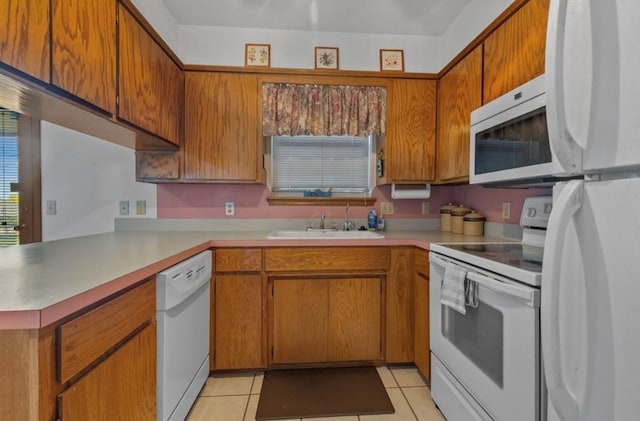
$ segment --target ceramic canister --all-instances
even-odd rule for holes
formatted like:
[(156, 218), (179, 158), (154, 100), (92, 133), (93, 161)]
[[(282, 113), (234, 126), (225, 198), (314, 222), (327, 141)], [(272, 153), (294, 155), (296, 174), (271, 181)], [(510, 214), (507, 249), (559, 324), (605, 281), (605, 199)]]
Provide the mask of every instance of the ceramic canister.
[(463, 234), (464, 230), (463, 225), (463, 219), (465, 215), (471, 212), (471, 209), (462, 204), (457, 207), (451, 209), (451, 232), (458, 234)]
[(441, 231), (447, 232), (451, 232), (451, 209), (457, 207), (451, 203), (449, 203), (440, 208), (440, 221)]
[(463, 231), (464, 235), (478, 236), (482, 236), (484, 233), (484, 223), (486, 219), (484, 216), (477, 212), (472, 210), (470, 213), (466, 214), (463, 218)]

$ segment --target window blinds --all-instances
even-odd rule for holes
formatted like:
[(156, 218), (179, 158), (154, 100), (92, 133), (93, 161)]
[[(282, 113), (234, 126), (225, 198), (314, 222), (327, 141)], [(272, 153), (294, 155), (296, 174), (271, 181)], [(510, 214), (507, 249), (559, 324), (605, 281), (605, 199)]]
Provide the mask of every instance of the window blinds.
[(14, 231), (14, 226), (18, 225), (18, 219), (19, 207), (17, 187), (18, 179), (18, 150), (17, 127), (18, 115), (14, 112), (4, 110), (0, 110), (0, 247), (18, 244), (19, 240), (18, 232)]
[(332, 192), (357, 193), (370, 193), (372, 186), (372, 176), (370, 155), (372, 148), (372, 137), (330, 136), (303, 136), (287, 137), (273, 136), (272, 141), (272, 190), (278, 192), (299, 191), (331, 188)]

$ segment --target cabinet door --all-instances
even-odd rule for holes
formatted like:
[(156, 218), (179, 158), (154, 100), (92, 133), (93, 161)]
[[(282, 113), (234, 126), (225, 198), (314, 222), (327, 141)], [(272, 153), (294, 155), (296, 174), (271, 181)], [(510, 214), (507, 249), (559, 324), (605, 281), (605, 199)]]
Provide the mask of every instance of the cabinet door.
[(184, 79), (181, 70), (126, 9), (120, 4), (119, 9), (119, 42), (118, 95), (119, 99), (118, 116), (122, 119), (175, 144), (179, 144), (182, 118), (182, 104), (184, 92)]
[(550, 0), (531, 0), (486, 38), (484, 42), (484, 60), (483, 103), (488, 102), (504, 94), (539, 75), (544, 73), (544, 66), (547, 18)]
[(53, 40), (52, 63), (52, 83), (70, 93), (110, 113), (115, 113), (116, 85), (116, 0), (91, 1), (81, 0), (52, 0), (52, 36)]
[(391, 253), (391, 262), (387, 279), (386, 292), (386, 361), (392, 363), (414, 362), (414, 276), (414, 265), (413, 250), (409, 248), (392, 248)]
[(0, 4), (0, 61), (44, 82), (50, 82), (50, 41), (49, 18), (49, 0), (2, 0)]
[(361, 278), (345, 279), (341, 278), (329, 280), (328, 352), (328, 360), (333, 361), (376, 360), (381, 359), (381, 278)]
[(184, 158), (186, 179), (203, 180), (256, 181), (259, 179), (258, 164), (261, 160), (261, 146), (258, 84), (257, 75), (205, 72), (186, 72), (185, 137)]
[(272, 314), (273, 321), (272, 344), (272, 364), (323, 362), (327, 361), (328, 355), (327, 341), (328, 329), (329, 296), (328, 279), (277, 279), (273, 281)]
[(214, 366), (216, 370), (225, 369), (257, 368), (264, 367), (263, 354), (263, 342), (262, 279), (261, 275), (215, 275), (215, 359)]
[(396, 79), (391, 82), (389, 90), (385, 147), (385, 178), (381, 182), (387, 184), (392, 183), (429, 182), (435, 179), (435, 138), (436, 116), (436, 81), (426, 80)]
[(86, 375), (58, 396), (58, 404), (59, 418), (64, 421), (107, 420), (156, 420), (156, 327), (154, 323), (149, 325)]
[(441, 78), (440, 82), (438, 100), (438, 146), (437, 161), (438, 179), (445, 182), (450, 181), (463, 181), (469, 177), (470, 112), (482, 105), (482, 47), (478, 46), (461, 61)]
[(414, 299), (415, 305), (414, 313), (415, 317), (414, 357), (415, 364), (423, 376), (428, 380), (430, 379), (430, 352), (429, 329), (429, 267), (428, 252), (421, 250), (415, 250), (415, 295)]

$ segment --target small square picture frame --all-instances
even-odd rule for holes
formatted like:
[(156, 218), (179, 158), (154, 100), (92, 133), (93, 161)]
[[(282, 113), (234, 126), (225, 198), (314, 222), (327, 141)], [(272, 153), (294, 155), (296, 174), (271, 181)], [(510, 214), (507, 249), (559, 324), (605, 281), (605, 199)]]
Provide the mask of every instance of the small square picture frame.
[(404, 72), (404, 51), (395, 49), (380, 49), (380, 71), (389, 71)]
[(315, 69), (331, 69), (335, 70), (339, 69), (339, 48), (335, 47), (327, 47), (317, 46), (314, 50), (315, 65)]
[(260, 44), (247, 43), (245, 46), (245, 67), (270, 67), (270, 44)]

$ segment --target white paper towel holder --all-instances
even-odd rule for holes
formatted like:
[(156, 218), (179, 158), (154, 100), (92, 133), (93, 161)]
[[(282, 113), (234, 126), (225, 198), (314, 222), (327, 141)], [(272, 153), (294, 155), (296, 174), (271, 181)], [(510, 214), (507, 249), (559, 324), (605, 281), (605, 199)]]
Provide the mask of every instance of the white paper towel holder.
[(402, 188), (396, 190), (396, 184), (392, 184), (391, 195), (393, 199), (426, 199), (430, 198), (431, 186), (430, 184), (418, 185), (398, 185), (398, 187), (403, 186)]

